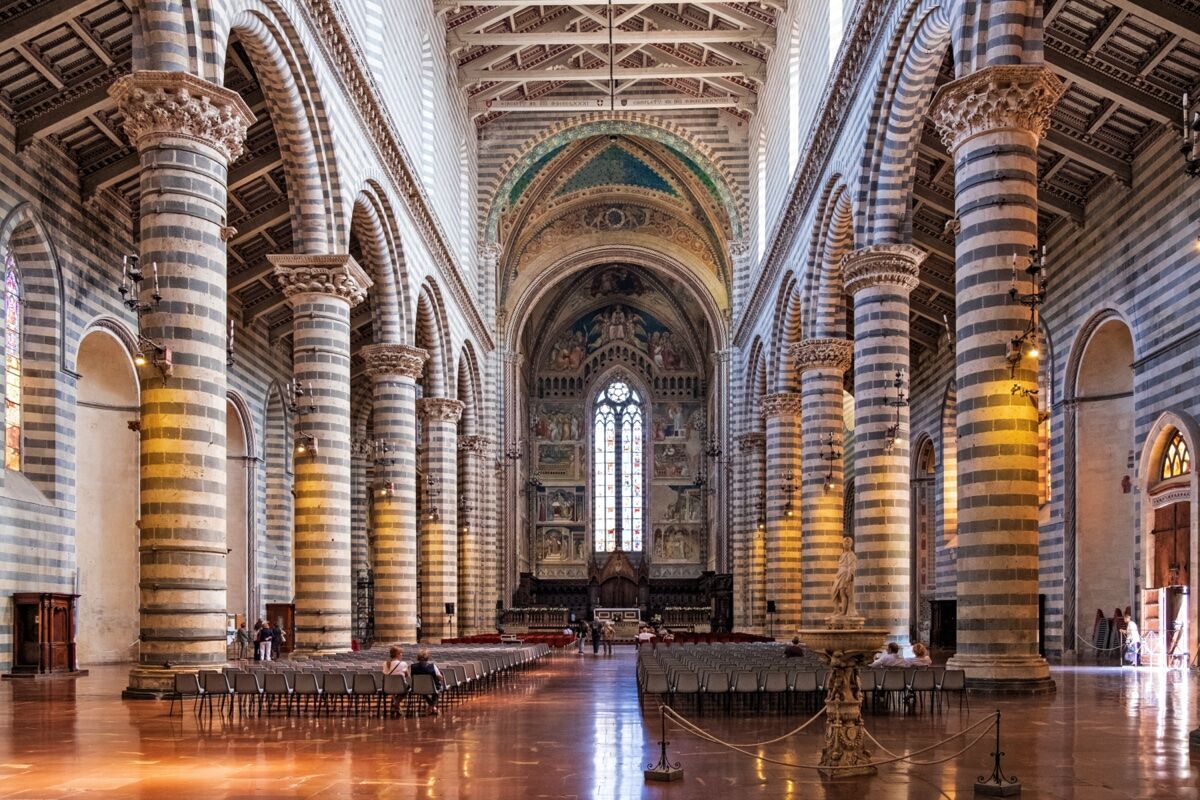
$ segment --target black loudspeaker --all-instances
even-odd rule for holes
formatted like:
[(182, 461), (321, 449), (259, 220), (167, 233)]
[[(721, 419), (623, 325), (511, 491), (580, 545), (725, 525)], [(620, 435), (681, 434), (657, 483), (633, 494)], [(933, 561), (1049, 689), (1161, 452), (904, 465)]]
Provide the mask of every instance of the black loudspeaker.
[(777, 612), (776, 603), (774, 600), (768, 600), (766, 606), (766, 612), (772, 614)]
[(455, 612), (455, 602), (446, 602), (445, 605), (445, 611), (447, 616), (453, 616)]
[(498, 611), (502, 611), (504, 607), (503, 605), (503, 601), (501, 600), (497, 600), (495, 605), (495, 609)]

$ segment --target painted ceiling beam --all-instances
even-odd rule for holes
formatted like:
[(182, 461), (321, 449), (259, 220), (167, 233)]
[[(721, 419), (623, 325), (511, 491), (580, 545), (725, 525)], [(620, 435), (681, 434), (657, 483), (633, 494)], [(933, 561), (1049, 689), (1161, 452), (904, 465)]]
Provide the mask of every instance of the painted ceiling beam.
[(1056, 69), (1086, 91), (1120, 103), (1132, 110), (1158, 122), (1173, 123), (1178, 116), (1178, 109), (1174, 104), (1161, 99), (1117, 77), (1108, 74), (1093, 66), (1075, 58), (1069, 54), (1053, 47), (1048, 41), (1044, 54), (1045, 63)]
[(14, 17), (0, 26), (0, 52), (9, 50), (66, 23), (70, 18), (82, 15), (103, 4), (107, 0), (43, 0), (32, 4), (29, 10)]
[[(471, 101), (470, 112), (473, 116), (486, 113), (507, 112), (565, 111), (570, 112), (602, 111), (608, 107), (609, 97), (600, 95), (592, 97), (547, 97), (529, 100), (513, 100)], [(653, 110), (746, 107), (744, 99), (735, 96), (719, 97), (688, 97), (680, 95), (660, 95), (656, 96), (636, 96), (619, 99), (616, 104), (618, 110)]]
[[(447, 39), (452, 48), (457, 49), (478, 46), (497, 46), (580, 45), (584, 44), (605, 45), (609, 43), (609, 30), (586, 32), (545, 30), (528, 32), (457, 33), (453, 31), (448, 33)], [(753, 29), (704, 30), (655, 30), (635, 31), (617, 30), (612, 32), (612, 40), (615, 44), (670, 43), (706, 44), (743, 42), (750, 43), (773, 42), (774, 32), (763, 28)]]
[[(511, 69), (500, 70), (466, 69), (459, 70), (460, 83), (472, 84), (490, 81), (532, 82), (556, 82), (570, 80), (606, 80), (610, 77), (608, 67), (573, 69), (565, 67), (552, 67), (525, 70)], [(764, 71), (762, 65), (734, 64), (735, 65), (618, 67), (613, 71), (616, 80), (639, 79), (741, 77), (762, 80)]]
[[(586, 7), (606, 7), (610, 0), (433, 0), (435, 11), (451, 11), (468, 7), (499, 7), (510, 8), (571, 6)], [(734, 0), (686, 0), (686, 4), (701, 7), (725, 5)], [(638, 6), (646, 4), (645, 0), (611, 0), (612, 6)], [(760, 0), (761, 4), (776, 8), (783, 8), (783, 0)]]
[(1200, 16), (1187, 10), (1183, 6), (1160, 0), (1105, 0), (1123, 12), (1140, 18), (1172, 34), (1200, 43)]

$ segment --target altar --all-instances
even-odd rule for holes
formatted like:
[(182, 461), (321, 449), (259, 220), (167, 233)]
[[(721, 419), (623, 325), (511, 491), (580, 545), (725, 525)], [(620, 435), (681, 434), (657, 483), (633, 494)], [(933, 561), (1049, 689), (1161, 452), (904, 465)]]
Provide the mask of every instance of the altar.
[(595, 608), (593, 615), (594, 621), (600, 623), (611, 622), (616, 630), (616, 639), (621, 640), (634, 640), (638, 634), (641, 621), (641, 612), (639, 608)]

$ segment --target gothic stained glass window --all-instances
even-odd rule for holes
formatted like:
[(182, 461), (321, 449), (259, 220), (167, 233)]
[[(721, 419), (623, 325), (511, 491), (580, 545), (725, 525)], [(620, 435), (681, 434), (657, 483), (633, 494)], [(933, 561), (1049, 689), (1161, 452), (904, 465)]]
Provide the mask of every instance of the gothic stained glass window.
[(606, 386), (599, 395), (595, 406), (593, 432), (593, 510), (595, 551), (608, 552), (620, 548), (639, 552), (643, 545), (643, 506), (644, 486), (643, 457), (643, 407), (638, 393), (623, 381), (614, 381)]
[(5, 400), (5, 469), (19, 470), (21, 466), (22, 427), (21, 414), (22, 367), (21, 360), (21, 328), (22, 316), (20, 283), (15, 260), (11, 250), (4, 249), (4, 338), (5, 374), (4, 396)]
[(1190, 460), (1190, 454), (1187, 444), (1179, 431), (1175, 431), (1165, 450), (1160, 475), (1163, 480), (1169, 479), (1190, 473), (1191, 469)]

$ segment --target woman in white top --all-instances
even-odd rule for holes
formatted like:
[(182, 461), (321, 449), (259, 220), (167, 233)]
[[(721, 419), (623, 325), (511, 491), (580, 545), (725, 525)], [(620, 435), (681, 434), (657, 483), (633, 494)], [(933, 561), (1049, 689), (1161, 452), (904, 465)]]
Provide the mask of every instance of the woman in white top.
[(410, 682), (411, 680), (409, 663), (403, 660), (403, 651), (401, 647), (397, 646), (392, 646), (389, 651), (389, 658), (385, 663), (383, 669), (384, 675), (403, 674)]

